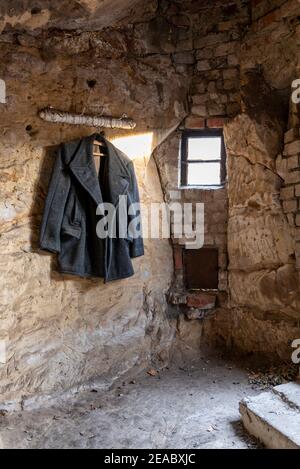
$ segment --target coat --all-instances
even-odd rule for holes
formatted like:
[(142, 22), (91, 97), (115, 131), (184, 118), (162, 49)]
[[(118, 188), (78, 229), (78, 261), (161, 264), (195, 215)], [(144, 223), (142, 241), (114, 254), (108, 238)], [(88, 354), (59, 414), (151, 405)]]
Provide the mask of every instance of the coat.
[[(129, 158), (98, 134), (86, 138), (61, 145), (58, 150), (56, 159), (45, 205), (40, 234), (40, 248), (58, 254), (59, 270), (63, 273), (77, 275), (83, 277), (103, 277), (105, 282), (129, 277), (134, 274), (131, 258), (144, 255), (143, 241), (139, 225), (138, 237), (127, 229), (134, 217), (128, 214), (126, 230), (126, 236), (102, 239), (97, 236), (96, 228), (100, 218), (96, 213), (97, 207), (104, 202), (112, 203), (118, 213), (119, 206), (119, 196), (125, 194), (128, 205), (139, 202), (139, 193), (133, 164)], [(104, 141), (108, 148), (108, 156), (101, 159), (101, 168), (98, 175), (93, 156), (93, 143), (95, 139)]]

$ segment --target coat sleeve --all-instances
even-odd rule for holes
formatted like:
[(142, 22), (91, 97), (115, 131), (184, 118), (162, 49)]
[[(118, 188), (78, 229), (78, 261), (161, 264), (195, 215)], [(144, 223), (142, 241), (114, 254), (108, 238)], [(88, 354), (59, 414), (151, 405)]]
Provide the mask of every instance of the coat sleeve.
[[(129, 203), (128, 212), (128, 238), (130, 242), (129, 246), (131, 258), (139, 257), (144, 255), (144, 246), (142, 232), (141, 217), (141, 213), (139, 193), (138, 186), (135, 174), (134, 167), (132, 163), (130, 163), (128, 168), (131, 176), (130, 180), (130, 184), (128, 192), (128, 205)], [(132, 207), (132, 212), (130, 209), (130, 204)]]
[(70, 178), (69, 173), (64, 169), (63, 154), (63, 150), (61, 146), (57, 152), (55, 162), (45, 203), (45, 204), (40, 233), (40, 248), (47, 251), (60, 253), (61, 243), (60, 237), (63, 218), (66, 203), (70, 188)]

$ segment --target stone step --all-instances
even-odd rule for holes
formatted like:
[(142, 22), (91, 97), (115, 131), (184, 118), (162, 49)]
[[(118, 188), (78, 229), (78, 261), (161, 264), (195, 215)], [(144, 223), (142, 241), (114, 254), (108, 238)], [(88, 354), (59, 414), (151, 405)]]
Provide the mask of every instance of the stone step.
[[(298, 409), (296, 410), (300, 411), (300, 383), (299, 381), (297, 382), (293, 382), (277, 386), (273, 388), (274, 393), (278, 394), (281, 398), (281, 399), (287, 403), (293, 408)], [(299, 434), (300, 432), (300, 427), (299, 429)]]
[(299, 383), (290, 383), (278, 386), (270, 391), (264, 392), (257, 396), (244, 399), (240, 404), (240, 411), (243, 423), (247, 431), (263, 443), (267, 448), (276, 449), (300, 449), (300, 385)]

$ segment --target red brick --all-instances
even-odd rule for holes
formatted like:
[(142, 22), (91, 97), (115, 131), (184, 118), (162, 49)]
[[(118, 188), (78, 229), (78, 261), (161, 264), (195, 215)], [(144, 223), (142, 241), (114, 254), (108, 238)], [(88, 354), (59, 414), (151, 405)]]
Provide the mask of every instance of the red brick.
[(192, 116), (187, 117), (185, 121), (185, 127), (188, 129), (201, 129), (205, 128), (205, 119), (195, 116), (192, 115)]
[(176, 246), (175, 248), (174, 246), (174, 258), (175, 270), (182, 270), (183, 266), (183, 255), (182, 250), (180, 247)]
[(226, 119), (224, 118), (211, 118), (207, 119), (207, 127), (210, 128), (223, 128), (226, 122)]
[(199, 293), (195, 293), (187, 295), (187, 306), (190, 307), (202, 309), (213, 309), (215, 306), (216, 301), (216, 297), (217, 296), (206, 293), (200, 292)]

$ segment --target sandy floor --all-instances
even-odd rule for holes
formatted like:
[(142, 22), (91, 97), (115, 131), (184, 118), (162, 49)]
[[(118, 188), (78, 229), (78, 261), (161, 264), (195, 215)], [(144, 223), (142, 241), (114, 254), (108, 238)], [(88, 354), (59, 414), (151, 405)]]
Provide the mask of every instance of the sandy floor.
[(95, 390), (79, 394), (66, 404), (62, 404), (57, 408), (45, 409), (8, 414), (0, 417), (0, 445), (4, 448), (126, 448), (149, 448), (154, 449), (181, 448), (255, 448), (255, 444), (245, 433), (240, 422), (238, 407), (240, 399), (255, 392), (247, 382), (247, 374), (228, 362), (203, 359), (197, 368), (179, 368), (166, 370), (153, 378), (145, 373), (130, 383), (125, 383), (120, 387), (105, 393)]

